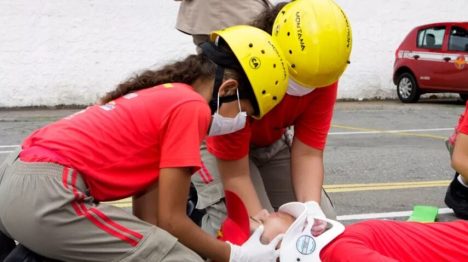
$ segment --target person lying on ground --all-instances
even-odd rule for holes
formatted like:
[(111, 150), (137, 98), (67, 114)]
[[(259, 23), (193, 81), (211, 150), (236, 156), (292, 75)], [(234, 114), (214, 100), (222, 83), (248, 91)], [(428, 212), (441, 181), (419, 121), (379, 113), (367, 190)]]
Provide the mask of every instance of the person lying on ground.
[[(467, 261), (468, 257), (466, 250), (468, 243), (468, 221), (462, 220), (426, 223), (388, 220), (367, 220), (345, 226), (344, 232), (329, 243), (321, 250), (320, 257), (323, 262), (346, 262), (377, 261), (382, 262), (411, 261)], [(248, 216), (242, 214), (246, 213), (242, 204), (229, 204), (227, 198), (228, 216), (220, 231), (220, 236), (227, 241), (235, 239), (236, 243), (240, 243), (249, 235), (245, 232), (250, 232)], [(263, 224), (264, 230), (261, 240), (266, 244), (280, 234), (284, 234), (283, 242), (287, 239), (287, 230), (297, 217), (280, 211), (263, 218), (259, 222)], [(282, 252), (281, 243), (279, 247), (280, 253)]]

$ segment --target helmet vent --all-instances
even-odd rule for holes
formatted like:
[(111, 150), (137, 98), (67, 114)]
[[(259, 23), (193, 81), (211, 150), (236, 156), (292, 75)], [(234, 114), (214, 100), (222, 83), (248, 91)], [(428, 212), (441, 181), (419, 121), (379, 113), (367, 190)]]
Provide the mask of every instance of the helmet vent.
[(292, 54), (292, 50), (289, 50), (289, 54)]
[(251, 43), (249, 43), (249, 47), (252, 48), (253, 46), (253, 44)]
[(276, 68), (276, 64), (273, 64), (273, 68)]
[(291, 64), (291, 67), (294, 68), (296, 67), (295, 64)]
[(273, 96), (273, 100), (277, 100), (277, 97), (275, 96)]
[(262, 90), (262, 94), (266, 94), (266, 90)]
[(287, 36), (290, 36), (290, 32), (287, 32)]
[(277, 79), (275, 82), (275, 85), (279, 85), (277, 84), (279, 83)]
[(261, 50), (261, 53), (264, 54), (265, 54), (265, 50)]

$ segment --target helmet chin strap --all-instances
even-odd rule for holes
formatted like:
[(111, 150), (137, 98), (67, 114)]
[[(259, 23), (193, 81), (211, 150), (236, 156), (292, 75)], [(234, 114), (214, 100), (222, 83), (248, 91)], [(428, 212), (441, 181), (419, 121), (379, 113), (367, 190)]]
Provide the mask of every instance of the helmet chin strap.
[[(242, 67), (239, 63), (236, 57), (232, 54), (224, 52), (218, 47), (225, 42), (219, 37), (216, 43), (210, 42), (205, 42), (199, 45), (203, 54), (214, 63), (217, 65), (216, 69), (213, 89), (212, 98), (209, 104), (213, 115), (216, 111), (218, 106), (217, 103), (217, 98), (219, 89), (223, 82), (224, 72), (226, 68), (230, 68), (240, 73), (244, 72)], [(258, 114), (258, 105), (249, 82), (248, 83), (248, 79), (242, 79), (238, 80), (240, 86), (245, 86), (241, 93), (239, 91), (239, 98), (248, 99), (250, 100), (254, 108), (254, 114)], [(229, 95), (218, 98), (220, 104), (237, 100), (238, 96), (236, 95)]]
[[(209, 104), (210, 106), (211, 112), (213, 115), (216, 111), (218, 106), (217, 101), (220, 86), (222, 85), (224, 76), (224, 72), (226, 67), (232, 67), (236, 68), (239, 67), (235, 64), (236, 60), (235, 56), (226, 53), (221, 51), (217, 44), (220, 41), (216, 41), (216, 43), (208, 42), (203, 42), (200, 46), (204, 55), (208, 57), (210, 60), (216, 64), (216, 68), (215, 75), (212, 97)], [(223, 102), (227, 102), (225, 98), (220, 98), (220, 106)]]
[[(218, 65), (216, 68), (214, 83), (212, 94), (212, 97), (209, 104), (211, 111), (212, 116), (216, 111), (218, 106), (218, 105), (217, 99), (220, 87), (223, 81), (224, 73), (224, 67), (222, 67)], [(220, 99), (220, 104), (219, 106), (221, 106), (222, 102)]]

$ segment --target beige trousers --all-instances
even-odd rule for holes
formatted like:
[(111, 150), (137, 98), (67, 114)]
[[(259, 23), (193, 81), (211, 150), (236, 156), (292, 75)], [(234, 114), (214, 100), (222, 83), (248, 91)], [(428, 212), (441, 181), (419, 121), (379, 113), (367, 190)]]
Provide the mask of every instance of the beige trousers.
[(0, 170), (0, 231), (18, 241), (31, 250), (43, 256), (63, 261), (94, 261), (98, 262), (111, 261), (203, 261), (197, 254), (178, 242), (176, 238), (165, 231), (141, 220), (124, 210), (111, 205), (96, 203), (88, 191), (80, 174), (74, 170), (60, 165), (49, 163), (27, 163), (13, 157), (9, 157)]

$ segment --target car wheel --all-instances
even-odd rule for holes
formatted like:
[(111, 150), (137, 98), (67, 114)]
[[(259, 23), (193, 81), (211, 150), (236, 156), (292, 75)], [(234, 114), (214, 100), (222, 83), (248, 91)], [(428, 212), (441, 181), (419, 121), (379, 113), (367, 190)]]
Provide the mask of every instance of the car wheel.
[(409, 73), (404, 73), (399, 76), (397, 84), (397, 93), (400, 100), (405, 103), (413, 103), (418, 101), (420, 96), (420, 92), (416, 82), (413, 75)]
[(460, 93), (459, 95), (462, 101), (465, 102), (468, 100), (468, 94)]

